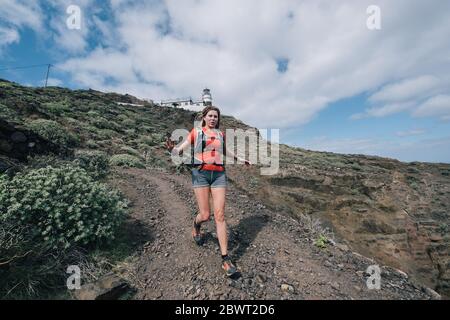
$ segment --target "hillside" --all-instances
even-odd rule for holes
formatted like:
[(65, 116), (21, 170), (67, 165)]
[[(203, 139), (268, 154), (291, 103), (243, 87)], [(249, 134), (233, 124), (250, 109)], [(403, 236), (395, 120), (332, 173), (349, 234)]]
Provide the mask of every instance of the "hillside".
[[(113, 171), (105, 181), (120, 190), (132, 202), (126, 228), (136, 234), (127, 256), (120, 261), (122, 273), (136, 289), (136, 298), (169, 298), (299, 299), (306, 298), (373, 299), (426, 299), (432, 296), (427, 286), (446, 296), (450, 294), (449, 248), (450, 164), (406, 163), (384, 158), (316, 152), (280, 145), (280, 172), (274, 176), (260, 176), (258, 167), (231, 166), (227, 168), (230, 182), (226, 213), (229, 217), (231, 250), (243, 275), (237, 281), (224, 279), (218, 268), (210, 267), (218, 264), (216, 238), (212, 221), (208, 225), (209, 239), (205, 249), (192, 246), (189, 234), (190, 221), (196, 205), (189, 183), (190, 173), (184, 166), (173, 166), (164, 148), (165, 135), (178, 128), (191, 129), (196, 114), (182, 109), (166, 108), (126, 95), (108, 94), (92, 90), (70, 90), (62, 88), (31, 88), (0, 80), (0, 170), (11, 175), (32, 163), (42, 161), (36, 155), (53, 155), (66, 161), (76, 158), (79, 151), (100, 150), (113, 160)], [(383, 275), (386, 284), (380, 291), (368, 290), (365, 285), (367, 267), (373, 264), (385, 265)], [(57, 136), (45, 137), (41, 130), (39, 118), (54, 121), (66, 131)], [(252, 129), (233, 117), (222, 116), (221, 128)], [(406, 271), (407, 276), (395, 269)]]

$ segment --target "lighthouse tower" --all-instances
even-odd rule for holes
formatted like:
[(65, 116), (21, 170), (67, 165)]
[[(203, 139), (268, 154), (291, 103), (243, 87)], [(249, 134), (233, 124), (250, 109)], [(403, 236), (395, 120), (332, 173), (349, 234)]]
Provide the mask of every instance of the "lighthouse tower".
[(210, 91), (210, 89), (206, 88), (203, 91), (202, 99), (205, 106), (212, 105), (212, 97)]

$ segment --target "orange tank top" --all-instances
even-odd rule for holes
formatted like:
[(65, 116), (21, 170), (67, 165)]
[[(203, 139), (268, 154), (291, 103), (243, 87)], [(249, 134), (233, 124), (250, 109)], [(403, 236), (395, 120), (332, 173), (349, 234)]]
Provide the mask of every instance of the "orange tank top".
[[(218, 163), (219, 161), (223, 161), (224, 156), (219, 154), (218, 150), (222, 150), (221, 140), (217, 138), (218, 133), (211, 130), (207, 130), (206, 127), (201, 127), (206, 137), (206, 150), (203, 151), (200, 156), (204, 163), (202, 166), (202, 170), (221, 171), (225, 170), (224, 166), (219, 165), (215, 165), (214, 162)], [(196, 132), (195, 128), (191, 130), (188, 136), (189, 142), (190, 140), (191, 145), (194, 145), (196, 137)], [(223, 141), (225, 141), (225, 135), (226, 134), (222, 133), (223, 137)]]

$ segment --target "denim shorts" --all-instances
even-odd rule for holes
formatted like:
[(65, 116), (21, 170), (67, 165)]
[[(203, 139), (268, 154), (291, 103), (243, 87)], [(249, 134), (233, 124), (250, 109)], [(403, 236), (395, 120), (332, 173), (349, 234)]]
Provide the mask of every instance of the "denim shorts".
[(216, 188), (225, 188), (227, 185), (227, 180), (225, 171), (200, 170), (197, 168), (192, 168), (192, 180), (193, 188), (207, 187)]

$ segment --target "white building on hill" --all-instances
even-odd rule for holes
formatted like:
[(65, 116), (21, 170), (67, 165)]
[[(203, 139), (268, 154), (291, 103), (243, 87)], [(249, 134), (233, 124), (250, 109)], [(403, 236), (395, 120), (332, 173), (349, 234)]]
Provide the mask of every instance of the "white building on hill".
[(161, 106), (176, 107), (182, 107), (182, 108), (196, 111), (201, 110), (206, 106), (208, 105), (212, 105), (212, 97), (210, 91), (210, 89), (206, 88), (204, 88), (202, 96), (202, 100), (196, 101), (194, 101), (191, 97), (185, 98), (179, 98), (175, 99), (163, 100), (160, 103)]

